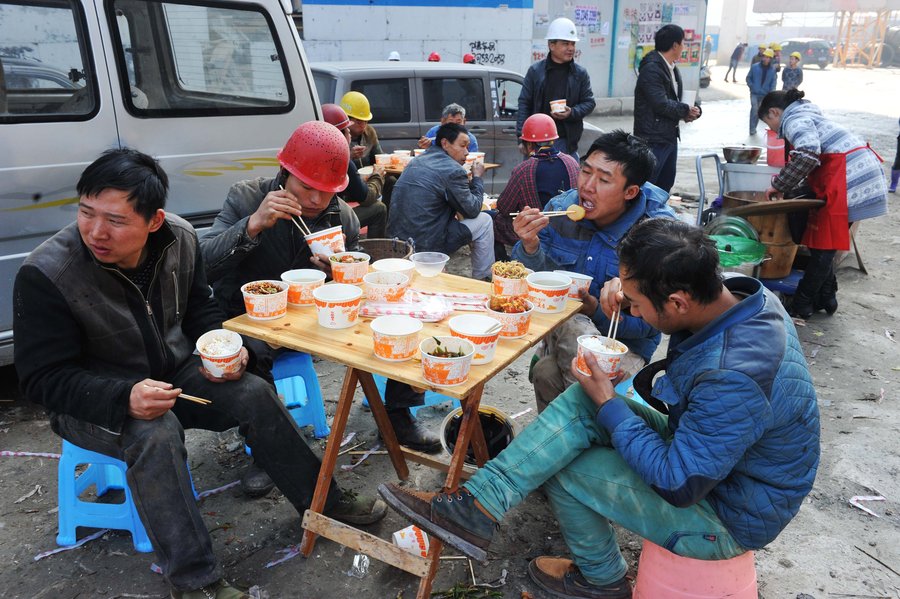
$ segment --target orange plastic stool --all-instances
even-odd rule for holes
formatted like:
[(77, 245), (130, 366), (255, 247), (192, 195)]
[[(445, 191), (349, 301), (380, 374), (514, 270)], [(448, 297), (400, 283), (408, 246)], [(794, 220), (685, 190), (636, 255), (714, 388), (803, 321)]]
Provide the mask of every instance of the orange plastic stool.
[(732, 559), (715, 561), (699, 560), (676, 555), (645, 539), (638, 567), (638, 573), (633, 595), (633, 599), (720, 599), (724, 597), (731, 599), (758, 599), (756, 572), (753, 552), (749, 551)]

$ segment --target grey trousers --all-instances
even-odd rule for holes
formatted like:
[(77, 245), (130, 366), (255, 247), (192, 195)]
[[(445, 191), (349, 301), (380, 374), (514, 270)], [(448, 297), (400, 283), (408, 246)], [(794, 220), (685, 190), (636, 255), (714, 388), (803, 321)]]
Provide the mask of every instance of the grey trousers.
[[(532, 368), (532, 376), (538, 412), (541, 412), (568, 387), (577, 381), (571, 373), (571, 363), (577, 353), (577, 338), (582, 335), (595, 335), (599, 333), (593, 321), (584, 314), (577, 314), (562, 325), (553, 330), (544, 340), (537, 352), (539, 358)], [(632, 376), (645, 365), (645, 360), (639, 355), (629, 352), (622, 360), (620, 366), (627, 378)]]
[[(65, 414), (51, 414), (51, 426), (58, 435), (83, 448), (120, 459), (128, 465), (127, 480), (137, 509), (154, 549), (157, 562), (170, 585), (177, 591), (193, 590), (217, 581), (223, 574), (213, 553), (211, 540), (193, 495), (184, 442), (184, 430), (190, 428), (223, 431), (236, 426), (253, 450), (254, 459), (265, 470), (300, 514), (310, 505), (321, 462), (307, 445), (292, 418), (277, 397), (272, 386), (259, 377), (247, 373), (239, 381), (216, 383), (208, 381), (199, 373), (200, 358), (192, 355), (167, 380), (187, 393), (210, 399), (213, 403), (204, 406), (177, 399), (172, 410), (152, 421), (127, 418), (121, 432), (113, 432)], [(325, 508), (337, 503), (340, 493), (333, 481)]]

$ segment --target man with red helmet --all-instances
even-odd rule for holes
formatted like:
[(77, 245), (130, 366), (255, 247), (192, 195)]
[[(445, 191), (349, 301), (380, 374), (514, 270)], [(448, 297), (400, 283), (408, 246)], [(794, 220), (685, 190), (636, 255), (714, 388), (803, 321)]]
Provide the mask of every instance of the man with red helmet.
[(494, 216), (495, 243), (511, 246), (515, 245), (519, 239), (514, 230), (510, 213), (519, 212), (528, 207), (542, 209), (550, 199), (576, 186), (578, 173), (578, 162), (568, 154), (562, 153), (554, 147), (554, 142), (558, 137), (556, 122), (549, 116), (541, 112), (529, 117), (524, 123), (520, 139), (525, 146), (529, 158), (514, 167), (512, 171), (507, 185), (499, 197), (497, 203), (497, 212)]
[[(312, 253), (301, 234), (291, 221), (291, 216), (301, 216), (312, 233), (338, 225), (344, 229), (346, 249), (358, 250), (359, 222), (352, 208), (334, 194), (345, 191), (348, 183), (349, 147), (345, 136), (333, 125), (312, 120), (300, 126), (277, 155), (282, 168), (275, 178), (259, 178), (236, 183), (229, 192), (222, 210), (200, 242), (210, 281), (220, 304), (230, 318), (245, 312), (240, 286), (247, 282), (264, 279), (279, 279), (282, 272), (300, 268), (315, 268), (330, 274), (330, 262), (327, 255)], [(385, 394), (385, 404), (400, 443), (417, 450), (433, 452), (440, 449), (440, 438), (424, 427), (413, 417), (408, 408), (422, 403), (424, 398), (400, 383), (389, 379)], [(271, 367), (277, 352), (261, 341), (247, 338), (244, 342), (256, 353), (256, 361), (250, 365), (254, 372), (271, 381)], [(245, 491), (253, 495), (266, 494), (272, 487), (264, 472), (252, 467), (242, 480)]]
[(428, 62), (439, 62), (441, 61), (441, 57), (440, 57), (439, 53), (432, 51), (428, 57)]
[[(348, 186), (339, 196), (346, 201), (358, 203), (353, 207), (360, 224), (360, 228), (368, 227), (367, 237), (372, 238), (384, 238), (386, 231), (387, 207), (380, 200), (384, 184), (384, 167), (377, 165), (372, 166), (373, 171), (366, 180), (360, 176), (355, 163), (351, 160), (348, 164)], [(351, 143), (350, 120), (345, 111), (337, 104), (330, 103), (322, 105), (323, 119), (328, 123), (333, 125), (343, 133), (349, 144)]]
[[(225, 316), (210, 293), (195, 232), (188, 222), (164, 210), (169, 179), (156, 160), (133, 149), (108, 150), (84, 170), (76, 186), (79, 196), (77, 221), (64, 228), (31, 253), (15, 277), (15, 363), (26, 397), (48, 409), (52, 430), (70, 443), (126, 462), (129, 489), (173, 598), (250, 599), (226, 582), (191, 487), (183, 432), (190, 427), (220, 432), (235, 427), (251, 446), (257, 459), (301, 515), (310, 505), (321, 463), (307, 445), (271, 384), (244, 370), (252, 356), (242, 347), (239, 371), (217, 378), (204, 368), (193, 350), (201, 334), (221, 328)], [(333, 484), (326, 501), (325, 514), (353, 523), (373, 523), (383, 516), (387, 507), (380, 501), (344, 494)], [(210, 407), (177, 399), (182, 389), (212, 400)]]
[(466, 53), (463, 57), (463, 63), (466, 64), (477, 64), (475, 56), (471, 53)]

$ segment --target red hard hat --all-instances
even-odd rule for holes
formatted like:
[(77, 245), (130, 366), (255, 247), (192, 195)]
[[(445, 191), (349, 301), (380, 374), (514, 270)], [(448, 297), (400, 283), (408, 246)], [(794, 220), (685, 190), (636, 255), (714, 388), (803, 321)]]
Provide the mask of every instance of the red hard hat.
[(536, 113), (526, 119), (523, 125), (521, 139), (530, 142), (539, 142), (556, 140), (559, 136), (555, 122), (549, 115), (542, 113)]
[(349, 144), (343, 134), (333, 125), (320, 121), (310, 121), (299, 126), (293, 133), (283, 148), (279, 151), (277, 158), (282, 167), (308, 185), (318, 190), (328, 192), (338, 192), (344, 190), (348, 183)]
[(431, 52), (431, 53), (428, 58), (429, 63), (430, 62), (439, 62), (441, 59), (440, 55), (436, 52)]
[(466, 53), (463, 57), (463, 63), (469, 64), (473, 64), (477, 61), (474, 55), (470, 53)]
[(334, 126), (341, 131), (350, 125), (350, 121), (348, 116), (344, 110), (339, 105), (332, 103), (322, 104), (322, 112), (324, 121)]

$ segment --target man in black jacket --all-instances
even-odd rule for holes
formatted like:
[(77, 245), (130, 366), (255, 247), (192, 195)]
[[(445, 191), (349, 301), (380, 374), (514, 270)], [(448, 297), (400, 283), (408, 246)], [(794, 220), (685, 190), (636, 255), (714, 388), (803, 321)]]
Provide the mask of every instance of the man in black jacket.
[(655, 50), (646, 55), (641, 62), (635, 90), (634, 107), (634, 135), (643, 138), (650, 146), (658, 162), (649, 182), (669, 192), (674, 184), (677, 162), (677, 145), (680, 138), (679, 121), (692, 122), (701, 116), (700, 107), (682, 102), (683, 88), (681, 76), (675, 62), (681, 56), (685, 31), (677, 25), (667, 24), (655, 33)]
[[(133, 150), (110, 150), (86, 168), (76, 187), (80, 197), (76, 223), (67, 226), (31, 253), (17, 274), (14, 291), (15, 363), (26, 398), (47, 408), (52, 429), (63, 438), (83, 448), (117, 458), (127, 463), (127, 480), (136, 507), (175, 599), (210, 597), (225, 599), (250, 597), (226, 584), (213, 552), (211, 539), (195, 502), (186, 460), (183, 429), (194, 428), (221, 431), (236, 427), (252, 446), (255, 458), (300, 513), (309, 506), (321, 465), (269, 383), (244, 371), (250, 355), (242, 347), (240, 371), (215, 379), (192, 352), (200, 335), (221, 326), (223, 315), (209, 291), (195, 232), (188, 222), (164, 211), (169, 179), (154, 158)], [(384, 516), (384, 502), (345, 495), (333, 484), (328, 496), (325, 513), (352, 523), (371, 523)], [(212, 405), (199, 405), (177, 399), (182, 390), (211, 400)]]
[[(530, 116), (537, 113), (547, 114), (556, 120), (559, 137), (553, 147), (578, 159), (578, 144), (583, 132), (583, 119), (592, 113), (596, 105), (591, 88), (589, 75), (585, 69), (575, 63), (575, 44), (579, 40), (574, 23), (567, 18), (558, 18), (549, 25), (546, 38), (548, 42), (548, 57), (532, 65), (527, 72), (518, 101), (517, 124), (517, 136), (521, 137), (524, 122)], [(555, 110), (551, 109), (551, 101), (565, 100), (565, 107)], [(525, 154), (524, 147), (520, 143), (520, 150)]]

